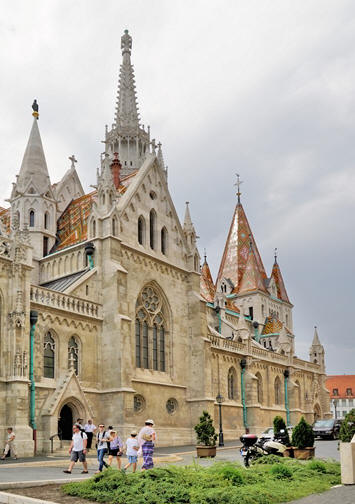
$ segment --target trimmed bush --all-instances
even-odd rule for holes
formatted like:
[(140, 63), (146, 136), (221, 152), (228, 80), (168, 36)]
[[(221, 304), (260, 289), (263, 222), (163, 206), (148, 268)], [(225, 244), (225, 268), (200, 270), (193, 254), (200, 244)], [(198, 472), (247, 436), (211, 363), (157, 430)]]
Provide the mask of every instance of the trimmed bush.
[(299, 422), (295, 427), (292, 434), (292, 445), (300, 449), (303, 449), (307, 447), (314, 447), (314, 436), (312, 426), (306, 422), (303, 416), (302, 416)]
[(339, 436), (341, 442), (350, 442), (355, 433), (355, 409), (352, 409), (345, 417), (341, 425)]
[(307, 463), (306, 467), (308, 469), (322, 473), (326, 473), (326, 467), (325, 463), (319, 460), (312, 460), (311, 462)]
[(194, 427), (197, 437), (198, 444), (206, 446), (215, 446), (217, 438), (217, 433), (216, 435), (215, 429), (213, 425), (213, 421), (210, 415), (207, 411), (203, 411), (203, 413), (199, 419), (199, 423)]

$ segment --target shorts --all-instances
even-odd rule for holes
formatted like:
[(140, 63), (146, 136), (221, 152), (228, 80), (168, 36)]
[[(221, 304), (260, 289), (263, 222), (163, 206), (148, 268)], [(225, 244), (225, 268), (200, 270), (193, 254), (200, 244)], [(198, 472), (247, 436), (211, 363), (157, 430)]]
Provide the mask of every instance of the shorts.
[(120, 456), (118, 457), (122, 456), (122, 451), (119, 450), (121, 449), (109, 449), (109, 455), (114, 456)]
[(82, 452), (84, 451), (74, 451), (74, 449), (71, 453), (71, 458), (69, 459), (73, 462), (77, 462), (78, 460), (81, 462), (85, 462), (86, 460), (86, 455)]
[(128, 462), (131, 463), (137, 463), (138, 459), (138, 456), (136, 455), (128, 455)]

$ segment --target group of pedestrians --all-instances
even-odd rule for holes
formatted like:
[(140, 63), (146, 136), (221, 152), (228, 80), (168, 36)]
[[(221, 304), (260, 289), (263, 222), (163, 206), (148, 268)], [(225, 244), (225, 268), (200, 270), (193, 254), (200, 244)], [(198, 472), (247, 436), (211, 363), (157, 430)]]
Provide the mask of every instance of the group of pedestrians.
[[(87, 474), (88, 470), (86, 458), (87, 452), (91, 449), (94, 436), (95, 434), (98, 464), (98, 469), (95, 473), (100, 473), (104, 467), (110, 467), (114, 458), (116, 458), (118, 469), (125, 471), (131, 466), (133, 471), (136, 472), (139, 455), (143, 457), (142, 471), (153, 468), (154, 467), (153, 460), (154, 446), (156, 439), (156, 433), (153, 427), (155, 422), (151, 419), (146, 420), (144, 426), (139, 432), (132, 430), (129, 437), (124, 443), (116, 430), (110, 425), (106, 431), (105, 425), (101, 423), (97, 428), (90, 418), (85, 426), (82, 425), (82, 419), (78, 419), (73, 426), (73, 434), (69, 452), (71, 457), (69, 466), (65, 473), (70, 474), (76, 462), (79, 461), (83, 464), (83, 469), (82, 474)], [(128, 460), (126, 465), (122, 468), (121, 456), (125, 453)], [(108, 460), (106, 463), (105, 456), (108, 453)]]

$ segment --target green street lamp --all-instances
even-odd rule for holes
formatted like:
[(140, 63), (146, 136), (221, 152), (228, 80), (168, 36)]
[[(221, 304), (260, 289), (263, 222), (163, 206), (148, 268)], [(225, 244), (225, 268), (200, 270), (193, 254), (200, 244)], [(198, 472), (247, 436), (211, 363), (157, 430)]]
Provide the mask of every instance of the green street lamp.
[(219, 447), (223, 447), (224, 445), (223, 431), (222, 424), (222, 403), (224, 402), (224, 398), (219, 392), (216, 398), (216, 401), (219, 407)]

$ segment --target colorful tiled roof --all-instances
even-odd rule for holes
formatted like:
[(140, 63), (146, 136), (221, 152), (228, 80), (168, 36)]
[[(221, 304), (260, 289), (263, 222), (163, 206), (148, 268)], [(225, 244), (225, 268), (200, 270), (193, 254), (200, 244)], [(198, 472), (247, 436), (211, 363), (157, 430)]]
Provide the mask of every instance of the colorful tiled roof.
[(259, 290), (267, 293), (265, 286), (264, 279), (261, 274), (257, 264), (256, 258), (253, 250), (250, 248), (247, 261), (240, 285), (238, 293), (242, 294), (253, 291)]
[[(72, 201), (71, 202), (57, 221), (57, 243), (51, 252), (64, 249), (65, 248), (87, 240), (87, 224), (91, 211), (93, 202), (96, 195), (96, 190)], [(138, 171), (136, 171), (121, 180), (121, 184), (118, 190), (119, 194), (124, 194), (128, 186)]]
[(206, 259), (203, 264), (201, 269), (200, 284), (200, 292), (204, 299), (208, 302), (213, 302), (215, 294), (215, 288), (211, 273)]
[(271, 315), (273, 316), (266, 317), (265, 324), (261, 335), (278, 334), (279, 334), (283, 326), (282, 322), (277, 319), (275, 315)]
[(231, 281), (234, 286), (233, 292), (238, 293), (247, 263), (250, 241), (255, 255), (256, 267), (262, 279), (266, 281), (267, 276), (254, 238), (242, 205), (238, 203), (235, 210), (226, 243), (217, 279), (216, 286), (218, 291), (224, 279)]
[[(355, 375), (331, 375), (326, 378), (325, 385), (329, 392), (332, 399), (343, 398), (355, 398)], [(347, 389), (351, 389), (351, 394), (347, 394)], [(333, 394), (335, 388), (338, 392), (338, 394)]]
[(0, 207), (0, 219), (4, 227), (4, 229), (8, 234), (10, 231), (10, 208), (4, 209), (6, 208)]
[(284, 283), (280, 268), (276, 260), (275, 261), (272, 271), (271, 276), (271, 278), (274, 278), (276, 287), (277, 289), (277, 298), (288, 303), (291, 304), (289, 299), (287, 293)]

